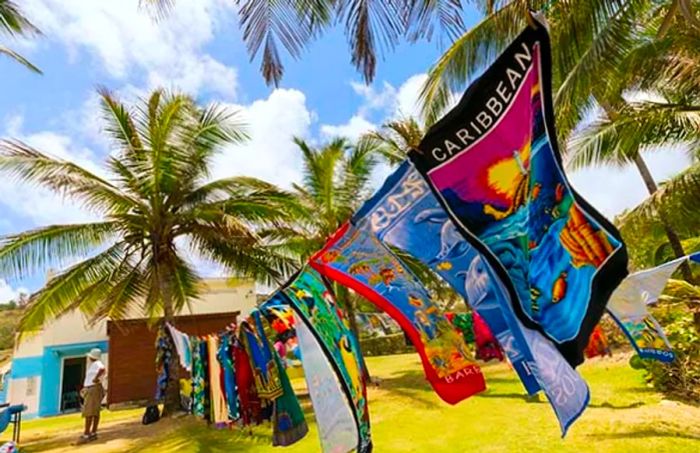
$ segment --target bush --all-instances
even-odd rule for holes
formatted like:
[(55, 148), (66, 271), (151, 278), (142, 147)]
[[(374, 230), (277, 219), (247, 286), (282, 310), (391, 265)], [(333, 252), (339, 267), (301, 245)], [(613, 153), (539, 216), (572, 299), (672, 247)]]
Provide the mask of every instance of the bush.
[(655, 310), (654, 316), (659, 320), (673, 348), (676, 358), (672, 363), (666, 364), (653, 360), (644, 360), (639, 362), (641, 366), (646, 372), (646, 379), (657, 389), (670, 396), (684, 400), (695, 401), (700, 401), (700, 336), (694, 324), (693, 314), (686, 309), (676, 309), (674, 310)]
[(383, 336), (371, 337), (364, 337), (360, 339), (361, 348), (364, 356), (372, 356), (389, 355), (406, 353), (415, 351), (414, 347), (406, 344), (406, 341), (403, 333), (399, 333)]

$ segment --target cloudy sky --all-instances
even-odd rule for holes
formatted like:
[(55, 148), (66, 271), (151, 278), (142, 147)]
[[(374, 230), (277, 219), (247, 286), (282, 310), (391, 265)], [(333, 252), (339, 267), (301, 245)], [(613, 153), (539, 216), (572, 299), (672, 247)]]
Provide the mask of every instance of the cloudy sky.
[[(42, 150), (99, 171), (102, 160), (110, 151), (102, 135), (95, 89), (102, 85), (131, 100), (157, 86), (187, 91), (203, 102), (217, 101), (238, 107), (248, 123), (252, 139), (245, 145), (225, 150), (216, 166), (216, 176), (247, 174), (286, 186), (300, 178), (300, 157), (290, 139), (295, 135), (317, 143), (339, 135), (355, 137), (394, 116), (415, 113), (417, 94), (427, 70), (440, 53), (438, 42), (404, 45), (384, 56), (373, 84), (366, 87), (350, 63), (345, 38), (339, 29), (310, 46), (300, 61), (287, 60), (285, 78), (277, 90), (266, 86), (259, 74), (259, 60), (251, 62), (241, 41), (233, 0), (179, 0), (169, 18), (156, 23), (137, 7), (138, 0), (24, 0), (20, 3), (29, 17), (43, 32), (43, 37), (12, 44), (45, 72), (41, 77), (5, 58), (0, 58), (0, 72), (3, 81), (0, 102), (0, 136), (20, 139)], [(45, 224), (87, 221), (91, 215), (40, 190), (0, 179), (1, 205), (0, 234), (14, 233)], [(609, 217), (644, 198), (644, 188), (634, 169), (596, 169), (572, 174), (572, 180), (581, 193)], [(668, 178), (689, 163), (681, 152), (666, 151), (649, 156), (649, 163), (657, 179)], [(43, 274), (24, 281), (0, 281), (0, 302), (14, 298), (19, 290), (36, 290), (44, 281)], [(467, 14), (471, 24), (478, 20), (477, 14)]]

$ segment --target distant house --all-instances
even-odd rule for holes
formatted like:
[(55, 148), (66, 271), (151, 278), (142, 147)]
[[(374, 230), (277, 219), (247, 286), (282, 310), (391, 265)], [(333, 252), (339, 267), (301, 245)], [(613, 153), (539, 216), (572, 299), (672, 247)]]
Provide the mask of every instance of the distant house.
[[(156, 389), (155, 354), (155, 330), (145, 319), (135, 316), (119, 321), (105, 320), (90, 327), (80, 312), (75, 311), (66, 314), (37, 333), (16, 344), (9, 371), (4, 380), (0, 397), (13, 404), (24, 403), (28, 408), (27, 413), (29, 417), (44, 417), (79, 410), (78, 394), (83, 382), (86, 364), (85, 354), (94, 347), (103, 350), (103, 362), (107, 365), (106, 394), (106, 404), (143, 403), (152, 399)], [(256, 304), (255, 283), (251, 280), (239, 280), (214, 279), (205, 281), (205, 288), (200, 299), (191, 302), (191, 311), (176, 318), (175, 324), (181, 330), (193, 335), (203, 335), (221, 330), (236, 320), (237, 314), (248, 313)]]

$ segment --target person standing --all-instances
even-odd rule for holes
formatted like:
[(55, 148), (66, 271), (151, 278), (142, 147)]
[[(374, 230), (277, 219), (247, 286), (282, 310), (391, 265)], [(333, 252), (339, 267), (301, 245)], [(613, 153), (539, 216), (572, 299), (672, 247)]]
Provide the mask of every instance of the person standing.
[(100, 348), (93, 348), (87, 355), (88, 365), (83, 386), (82, 394), (84, 395), (84, 400), (82, 410), (82, 415), (85, 419), (85, 426), (84, 433), (79, 440), (82, 443), (97, 439), (97, 431), (100, 417), (101, 405), (104, 394), (104, 390), (102, 382), (106, 370), (105, 366), (100, 359), (102, 354)]

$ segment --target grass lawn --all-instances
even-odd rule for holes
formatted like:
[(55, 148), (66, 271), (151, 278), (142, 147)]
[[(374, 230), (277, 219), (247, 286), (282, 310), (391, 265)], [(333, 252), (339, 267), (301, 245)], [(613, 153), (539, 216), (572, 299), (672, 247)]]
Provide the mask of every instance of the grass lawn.
[[(374, 376), (382, 379), (381, 386), (369, 388), (370, 411), (374, 444), (376, 452), (457, 452), (475, 450), (480, 452), (503, 451), (544, 451), (696, 452), (700, 451), (700, 408), (666, 400), (644, 384), (639, 371), (631, 369), (622, 354), (612, 359), (593, 359), (580, 368), (592, 390), (592, 402), (585, 414), (573, 425), (566, 439), (560, 439), (558, 423), (546, 402), (527, 402), (515, 375), (505, 364), (483, 365), (489, 390), (455, 406), (446, 405), (433, 393), (424, 379), (417, 355), (399, 355), (367, 358), (368, 366)], [(310, 428), (308, 436), (295, 445), (284, 449), (271, 447), (271, 427), (267, 425), (254, 428), (251, 433), (238, 430), (216, 430), (191, 417), (163, 420), (153, 425), (143, 426), (139, 422), (143, 410), (105, 411), (100, 440), (78, 448), (74, 443), (81, 430), (79, 416), (72, 415), (26, 422), (23, 426), (23, 452), (49, 451), (54, 452), (84, 451), (92, 453), (115, 452), (259, 452), (280, 451), (295, 453), (319, 452), (319, 443), (310, 406), (307, 398), (304, 403)], [(0, 438), (8, 438), (5, 432)]]

